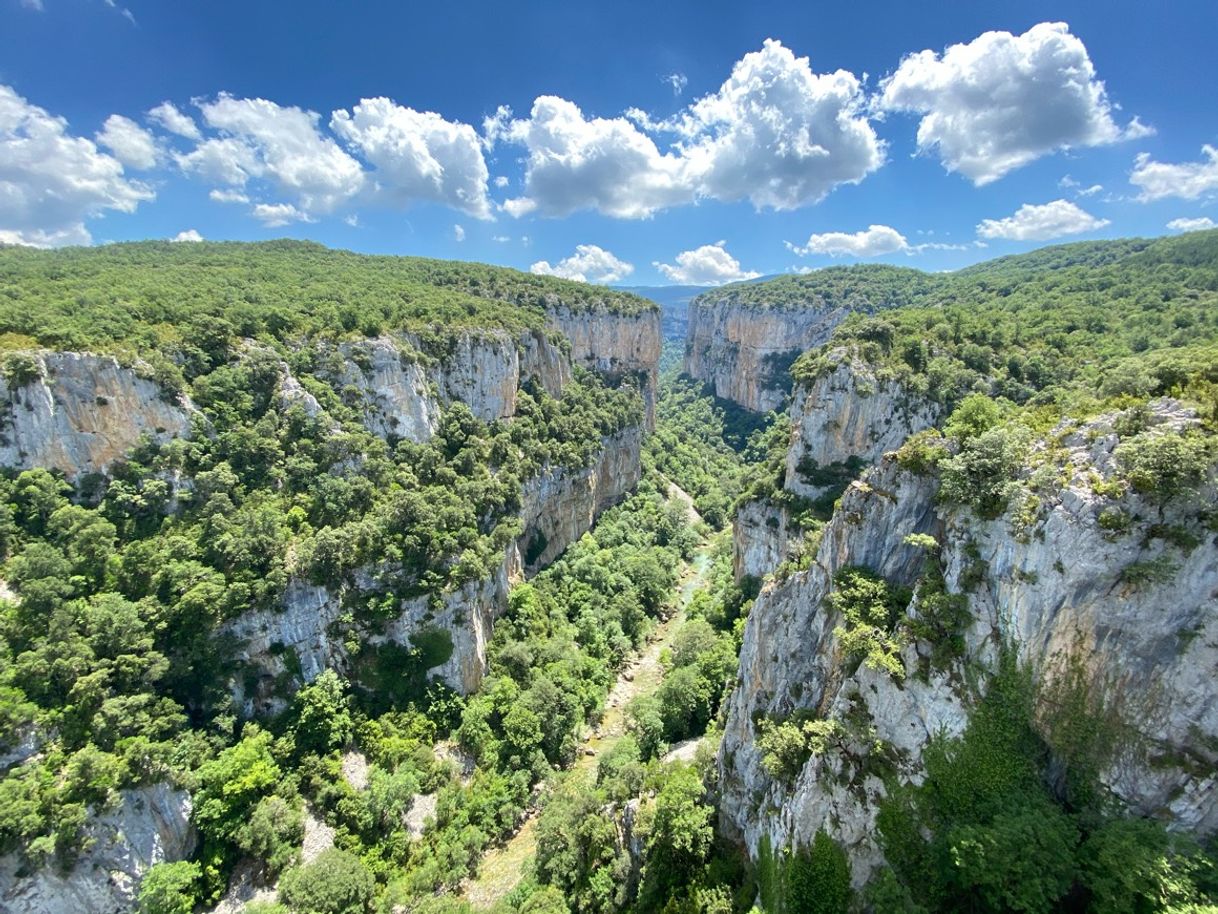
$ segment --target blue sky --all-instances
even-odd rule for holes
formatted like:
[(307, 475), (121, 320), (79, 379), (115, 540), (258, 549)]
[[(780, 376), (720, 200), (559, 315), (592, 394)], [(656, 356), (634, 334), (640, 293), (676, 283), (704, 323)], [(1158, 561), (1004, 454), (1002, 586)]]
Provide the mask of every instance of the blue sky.
[(0, 240), (44, 245), (197, 235), (209, 239), (307, 238), (355, 250), (478, 260), (622, 284), (702, 283), (871, 259), (939, 271), (1060, 240), (1167, 233), (1218, 221), (1218, 129), (1218, 14), (1210, 2), (1004, 3), (505, 3), (169, 2), (165, 0), (0, 0)]

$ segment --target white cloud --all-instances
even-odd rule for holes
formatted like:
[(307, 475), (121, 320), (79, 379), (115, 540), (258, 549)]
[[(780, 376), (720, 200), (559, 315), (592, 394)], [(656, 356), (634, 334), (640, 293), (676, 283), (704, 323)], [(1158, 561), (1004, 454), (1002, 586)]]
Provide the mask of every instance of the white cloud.
[(872, 224), (865, 230), (853, 233), (833, 232), (811, 235), (804, 246), (787, 245), (797, 255), (820, 254), (839, 256), (871, 257), (911, 250), (907, 240), (901, 233), (888, 226)]
[(171, 241), (180, 243), (184, 242), (189, 243), (205, 241), (203, 237), (196, 229), (188, 229), (178, 233)]
[(505, 176), (496, 176), (494, 179), (494, 186), (497, 188), (505, 188), (510, 184), (509, 179)]
[(504, 126), (488, 122), (487, 137), (494, 139), (501, 137), (527, 147), (524, 196), (505, 201), (504, 210), (516, 217), (535, 211), (545, 216), (564, 216), (581, 209), (594, 209), (617, 218), (642, 218), (664, 208), (693, 200), (693, 196), (682, 175), (683, 163), (676, 155), (661, 153), (654, 142), (624, 118), (587, 118), (574, 103), (554, 96), (537, 97), (528, 119), (511, 121)]
[(260, 203), (253, 207), (251, 214), (267, 227), (277, 227), (289, 224), (293, 222), (310, 222), (315, 221), (310, 214), (299, 209), (294, 205), (285, 203), (273, 204)]
[(170, 132), (187, 139), (200, 140), (201, 134), (195, 121), (188, 115), (182, 112), (169, 101), (165, 101), (147, 112), (148, 118)]
[(494, 235), (491, 240), (497, 243), (507, 243), (512, 240), (510, 236), (502, 235)]
[(1026, 204), (1020, 207), (1014, 215), (998, 220), (986, 219), (977, 226), (978, 235), (983, 238), (1025, 241), (1042, 241), (1095, 230), (1109, 224), (1109, 220), (1097, 218), (1068, 201), (1061, 199), (1042, 205)]
[(1142, 189), (1138, 199), (1145, 201), (1174, 197), (1191, 200), (1218, 193), (1218, 149), (1207, 144), (1202, 147), (1203, 161), (1179, 163), (1163, 163), (1152, 160), (1147, 154), (1139, 155), (1135, 161), (1135, 167), (1130, 178), (1131, 183)]
[[(486, 142), (508, 141), (526, 146), (525, 194), (505, 202), (504, 209), (515, 217), (533, 212), (560, 217), (581, 209), (593, 209), (618, 218), (643, 218), (665, 208), (709, 198), (728, 202), (747, 199), (759, 208), (789, 209), (816, 202), (841, 183), (856, 183), (884, 163), (884, 148), (866, 117), (861, 82), (847, 71), (815, 75), (807, 58), (799, 58), (777, 41), (767, 40), (761, 50), (743, 56), (720, 89), (698, 100), (674, 118), (658, 123), (636, 109), (616, 118), (587, 117), (573, 102), (547, 95), (536, 99), (528, 119), (511, 120), (510, 112), (502, 108), (484, 124)], [(679, 138), (670, 151), (662, 151), (647, 133), (668, 132)]]
[(159, 153), (153, 135), (133, 121), (120, 115), (113, 114), (105, 121), (103, 128), (96, 136), (97, 143), (110, 149), (116, 158), (126, 166), (138, 169), (149, 169), (155, 167), (159, 159)]
[(43, 0), (20, 0), (22, 7), (35, 11), (40, 12), (44, 11), (44, 7)]
[(223, 93), (213, 101), (199, 104), (206, 124), (222, 133), (220, 137), (202, 141), (192, 152), (178, 157), (180, 167), (207, 180), (243, 189), (251, 179), (265, 179), (294, 200), (289, 208), (310, 216), (331, 211), (357, 194), (365, 184), (362, 165), (341, 149), (334, 140), (320, 134), (318, 114), (293, 107), (284, 107), (264, 99), (239, 99)]
[(360, 222), (357, 214), (350, 214), (343, 219), (344, 223), (353, 228), (357, 228), (360, 227)]
[(1062, 23), (1040, 23), (1019, 36), (1003, 31), (986, 32), (967, 44), (952, 45), (940, 55), (928, 49), (905, 57), (895, 72), (881, 81), (878, 105), (882, 110), (914, 112), (922, 115), (917, 134), (918, 148), (924, 152), (936, 151), (947, 170), (963, 174), (978, 185), (985, 185), (1038, 158), (1058, 150), (1108, 144), (1153, 133), (1135, 117), (1124, 129), (1113, 118), (1114, 108), (1082, 42)]
[(771, 39), (759, 51), (746, 54), (734, 67), (731, 75), (719, 90), (698, 100), (673, 125), (687, 140), (683, 149), (691, 180), (700, 195), (727, 201), (748, 199), (758, 208), (790, 209), (817, 202), (839, 184), (857, 183), (884, 163), (884, 148), (864, 113), (862, 84), (853, 74), (843, 70), (825, 74), (813, 73), (808, 57), (798, 58), (779, 42)]
[(239, 191), (220, 189), (214, 189), (209, 192), (209, 198), (214, 201), (222, 203), (245, 204), (250, 203), (249, 198), (246, 194)]
[(668, 85), (672, 89), (674, 96), (680, 96), (684, 91), (688, 84), (688, 79), (683, 73), (675, 72), (660, 77), (661, 81)]
[(453, 226), (454, 237), (457, 242), (462, 242), (465, 240), (466, 234), (464, 227), (458, 223)]
[(529, 271), (535, 274), (555, 276), (583, 282), (602, 283), (610, 283), (623, 279), (634, 271), (633, 265), (618, 258), (610, 252), (596, 245), (579, 244), (574, 254), (552, 265), (547, 261), (539, 261), (532, 264)]
[(1196, 218), (1179, 218), (1169, 221), (1166, 227), (1171, 230), (1185, 232), (1198, 231), (1212, 229), (1218, 226), (1213, 220), (1208, 217), (1198, 217)]
[(133, 213), (141, 202), (152, 200), (156, 195), (147, 185), (126, 178), (120, 160), (99, 150), (94, 141), (68, 133), (68, 122), (27, 101), (8, 86), (0, 85), (0, 241), (45, 246), (89, 243), (91, 238), (84, 221), (111, 211)]
[(702, 285), (711, 286), (759, 277), (759, 273), (741, 270), (739, 261), (725, 250), (725, 240), (679, 253), (676, 257), (676, 265), (654, 262), (654, 266), (672, 283), (684, 285)]
[(434, 112), (420, 112), (398, 105), (386, 98), (362, 99), (350, 112), (340, 110), (333, 112), (330, 127), (374, 167), (378, 194), (398, 206), (418, 201), (430, 201), (448, 205), (481, 219), (491, 219), (492, 210), (488, 195), (488, 171), (477, 131), (470, 125), (446, 120)]

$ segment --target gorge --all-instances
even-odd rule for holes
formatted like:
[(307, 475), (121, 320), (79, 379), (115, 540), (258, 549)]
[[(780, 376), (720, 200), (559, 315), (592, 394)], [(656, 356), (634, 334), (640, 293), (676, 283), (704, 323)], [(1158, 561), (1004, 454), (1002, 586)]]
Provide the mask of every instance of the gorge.
[[(1079, 243), (941, 275), (889, 267), (850, 267), (714, 289), (691, 300), (686, 340), (665, 346), (658, 307), (635, 295), (478, 265), (352, 255), (309, 244), (120, 245), (53, 252), (0, 248), (2, 372), (0, 376), (4, 646), (0, 659), (0, 904), (22, 914), (131, 911), (161, 891), (199, 910), (308, 910), (308, 880), (352, 887), (366, 910), (456, 912), (488, 849), (536, 827), (535, 859), (485, 909), (527, 912), (888, 910), (1115, 910), (1206, 909), (1213, 901), (1211, 843), (1218, 828), (1218, 457), (1214, 435), (1218, 355), (1218, 230), (1169, 239)], [(634, 690), (611, 748), (580, 766), (609, 700), (657, 630), (655, 683)], [(708, 564), (685, 593), (676, 572), (697, 557)], [(319, 822), (330, 848), (302, 856)], [(268, 896), (237, 898), (240, 872)]]

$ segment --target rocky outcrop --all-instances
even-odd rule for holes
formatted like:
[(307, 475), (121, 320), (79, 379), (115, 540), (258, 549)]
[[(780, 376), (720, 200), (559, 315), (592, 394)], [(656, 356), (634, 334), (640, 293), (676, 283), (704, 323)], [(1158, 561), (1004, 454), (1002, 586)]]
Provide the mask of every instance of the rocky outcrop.
[(194, 847), (197, 838), (190, 823), (191, 805), (189, 794), (163, 783), (122, 792), (118, 809), (91, 818), (86, 828), (86, 848), (69, 874), (50, 866), (28, 872), (24, 861), (14, 853), (0, 859), (0, 909), (11, 914), (126, 914), (136, 909), (136, 895), (142, 878), (155, 863), (185, 859)]
[[(922, 778), (922, 753), (932, 735), (962, 733), (987, 677), (966, 688), (964, 671), (992, 671), (1002, 645), (1011, 645), (1050, 690), (1070, 657), (1083, 664), (1093, 686), (1121, 718), (1124, 751), (1110, 757), (1101, 775), (1104, 786), (1128, 809), (1204, 838), (1218, 831), (1218, 712), (1212, 672), (1218, 667), (1218, 551), (1193, 501), (1160, 510), (1133, 494), (1113, 495), (1115, 433), (1111, 416), (1073, 430), (1064, 425), (1039, 446), (1030, 463), (1051, 462), (1052, 471), (1026, 477), (1023, 491), (1039, 501), (1015, 495), (1007, 512), (997, 520), (981, 521), (969, 509), (939, 504), (933, 476), (912, 476), (888, 457), (848, 489), (826, 529), (811, 568), (764, 588), (747, 618), (738, 682), (731, 697), (719, 762), (724, 825), (755, 852), (763, 835), (776, 847), (809, 843), (820, 828), (846, 847), (859, 885), (884, 862), (876, 837), (876, 815), (886, 787), (866, 763), (872, 752), (883, 751), (898, 780), (916, 783)], [(919, 531), (937, 537), (946, 588), (969, 597), (963, 655), (928, 669), (929, 644), (906, 644), (903, 680), (848, 660), (834, 631), (844, 622), (825, 599), (844, 565), (863, 566), (900, 585), (915, 585), (924, 558), (904, 538)], [(841, 743), (810, 759), (791, 782), (774, 778), (764, 768), (756, 742), (759, 720), (784, 718), (800, 708), (845, 723)], [(1183, 547), (1149, 536), (1147, 523), (1124, 529), (1099, 517), (1148, 517), (1198, 540), (1176, 537)], [(1166, 427), (1194, 422), (1173, 403), (1156, 403), (1153, 420)], [(906, 615), (920, 613), (916, 591)], [(1145, 576), (1134, 571), (1154, 566), (1163, 572)], [(1214, 504), (1212, 489), (1199, 503)]]
[(366, 625), (350, 618), (349, 591), (380, 592), (395, 575), (394, 568), (371, 568), (361, 571), (347, 587), (331, 588), (296, 577), (289, 584), (278, 608), (246, 613), (224, 626), (223, 633), (241, 645), (236, 656), (248, 672), (233, 682), (234, 697), (246, 716), (282, 708), (281, 681), (309, 682), (330, 667), (350, 676), (355, 662), (347, 643), (352, 637), (366, 647), (389, 642), (407, 647), (427, 633), (444, 632), (451, 643), (451, 653), (427, 673), (463, 694), (474, 691), (482, 681), (493, 621), (506, 607), (511, 582), (548, 564), (592, 526), (597, 516), (632, 490), (640, 478), (642, 429), (632, 426), (607, 439), (594, 461), (584, 469), (548, 468), (524, 484), (520, 515), (524, 532), (507, 550), (495, 572), (436, 598), (425, 595), (400, 600), (397, 613), (390, 621)]
[(789, 367), (802, 351), (827, 342), (833, 330), (850, 312), (850, 308), (812, 303), (792, 302), (788, 304), (767, 306), (739, 303), (728, 293), (698, 296), (691, 304), (684, 372), (712, 386), (716, 396), (730, 400), (748, 409), (762, 413), (781, 408), (790, 389)]
[(619, 501), (638, 484), (641, 476), (642, 429), (632, 426), (606, 440), (604, 447), (590, 466), (576, 471), (563, 467), (546, 469), (523, 485), (521, 516), (524, 530), (519, 547), (525, 572), (532, 573), (548, 564), (592, 527), (596, 517), (604, 510)]
[(29, 371), (10, 371), (0, 378), (0, 465), (21, 468), (43, 467), (60, 470), (70, 479), (106, 470), (146, 436), (158, 440), (189, 435), (192, 408), (187, 400), (169, 396), (155, 383), (110, 357), (70, 352), (25, 353)]
[(772, 572), (791, 556), (796, 544), (793, 540), (787, 509), (768, 500), (755, 500), (741, 504), (733, 520), (733, 571), (736, 581), (749, 576), (760, 578)]
[(416, 336), (383, 337), (341, 344), (337, 349), (340, 359), (327, 363), (323, 358), (323, 373), (338, 390), (354, 391), (362, 408), (364, 426), (381, 437), (393, 436), (416, 442), (428, 441), (438, 427), (442, 406), (463, 402), (481, 421), (490, 422), (515, 416), (518, 391), (533, 382), (553, 396), (559, 397), (572, 375), (571, 361), (560, 344), (543, 331), (526, 331), (516, 338), (504, 331), (468, 331), (456, 337), (441, 356), (427, 359), (421, 354), (424, 345)]
[(547, 313), (550, 325), (569, 340), (571, 360), (616, 381), (632, 376), (638, 380), (646, 408), (648, 430), (654, 429), (654, 414), (658, 377), (658, 367), (662, 344), (660, 313), (656, 309), (627, 314), (596, 308), (572, 310), (560, 305), (549, 309)]
[(935, 426), (940, 416), (939, 406), (907, 391), (899, 382), (879, 376), (872, 367), (854, 357), (845, 349), (834, 349), (826, 355), (826, 369), (813, 380), (796, 386), (790, 405), (792, 436), (787, 458), (785, 489), (799, 495), (817, 499), (829, 487), (816, 484), (816, 471), (834, 468), (853, 460), (865, 465), (873, 465), (884, 453), (897, 449), (911, 434)]

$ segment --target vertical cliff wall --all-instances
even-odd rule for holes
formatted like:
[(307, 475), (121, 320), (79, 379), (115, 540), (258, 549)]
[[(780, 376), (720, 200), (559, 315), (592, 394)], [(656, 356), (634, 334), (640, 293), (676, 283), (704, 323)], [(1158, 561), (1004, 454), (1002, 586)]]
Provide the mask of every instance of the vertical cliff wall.
[(716, 396), (727, 399), (758, 413), (781, 408), (790, 389), (789, 369), (795, 358), (805, 350), (827, 342), (834, 328), (850, 313), (850, 309), (838, 306), (820, 306), (795, 302), (783, 305), (762, 305), (740, 302), (729, 293), (698, 296), (691, 304), (684, 372), (712, 386)]
[(24, 862), (15, 853), (0, 858), (0, 909), (10, 914), (127, 914), (137, 909), (136, 898), (140, 880), (155, 863), (185, 859), (194, 848), (197, 839), (190, 821), (191, 805), (189, 794), (163, 783), (121, 792), (118, 809), (95, 816), (85, 828), (86, 843), (73, 870), (66, 874), (48, 866), (25, 875)]
[[(827, 528), (810, 568), (764, 588), (750, 613), (719, 759), (724, 824), (755, 852), (763, 835), (776, 847), (809, 843), (820, 828), (847, 848), (858, 885), (883, 863), (875, 819), (887, 788), (880, 771), (912, 784), (922, 778), (922, 752), (933, 735), (962, 733), (1003, 645), (1011, 645), (1048, 688), (1075, 657), (1121, 718), (1123, 748), (1107, 760), (1100, 780), (1123, 807), (1204, 838), (1218, 831), (1218, 693), (1211, 673), (1218, 665), (1218, 549), (1197, 506), (1215, 502), (1212, 487), (1195, 500), (1160, 509), (1114, 484), (1115, 417), (1108, 416), (1078, 428), (1063, 425), (1036, 447), (1020, 485), (1034, 500), (1016, 494), (1003, 517), (982, 521), (969, 509), (940, 504), (935, 475), (913, 475), (888, 457), (848, 489)], [(905, 540), (909, 533), (925, 533), (939, 540), (939, 560), (948, 592), (967, 595), (968, 613), (960, 656), (931, 665), (932, 645), (909, 637), (901, 654), (904, 677), (860, 664), (843, 650), (839, 631), (846, 623), (827, 598), (844, 566), (863, 566), (897, 585), (916, 585), (924, 557)], [(841, 738), (787, 779), (769, 773), (756, 742), (761, 720), (783, 720), (799, 709), (842, 724)], [(1159, 519), (1164, 526), (1187, 533), (1174, 546), (1134, 524), (1122, 531), (1106, 520), (1116, 515)], [(1165, 430), (1195, 422), (1175, 403), (1155, 403), (1152, 422)], [(1157, 563), (1172, 573), (1149, 577), (1135, 572)], [(904, 615), (915, 620), (921, 612), (916, 592)], [(1031, 463), (1053, 468), (1037, 475)]]
[(0, 465), (19, 468), (43, 467), (62, 471), (69, 479), (105, 470), (137, 444), (143, 435), (159, 441), (189, 433), (192, 408), (187, 400), (166, 396), (155, 383), (111, 357), (71, 352), (36, 352), (24, 354), (25, 370), (0, 377)]
[(638, 378), (646, 407), (648, 431), (654, 428), (654, 414), (658, 377), (658, 367), (662, 344), (661, 320), (659, 310), (644, 311), (634, 314), (622, 314), (599, 308), (573, 310), (557, 304), (547, 311), (549, 323), (570, 341), (570, 353), (573, 360), (616, 381), (632, 375)]

